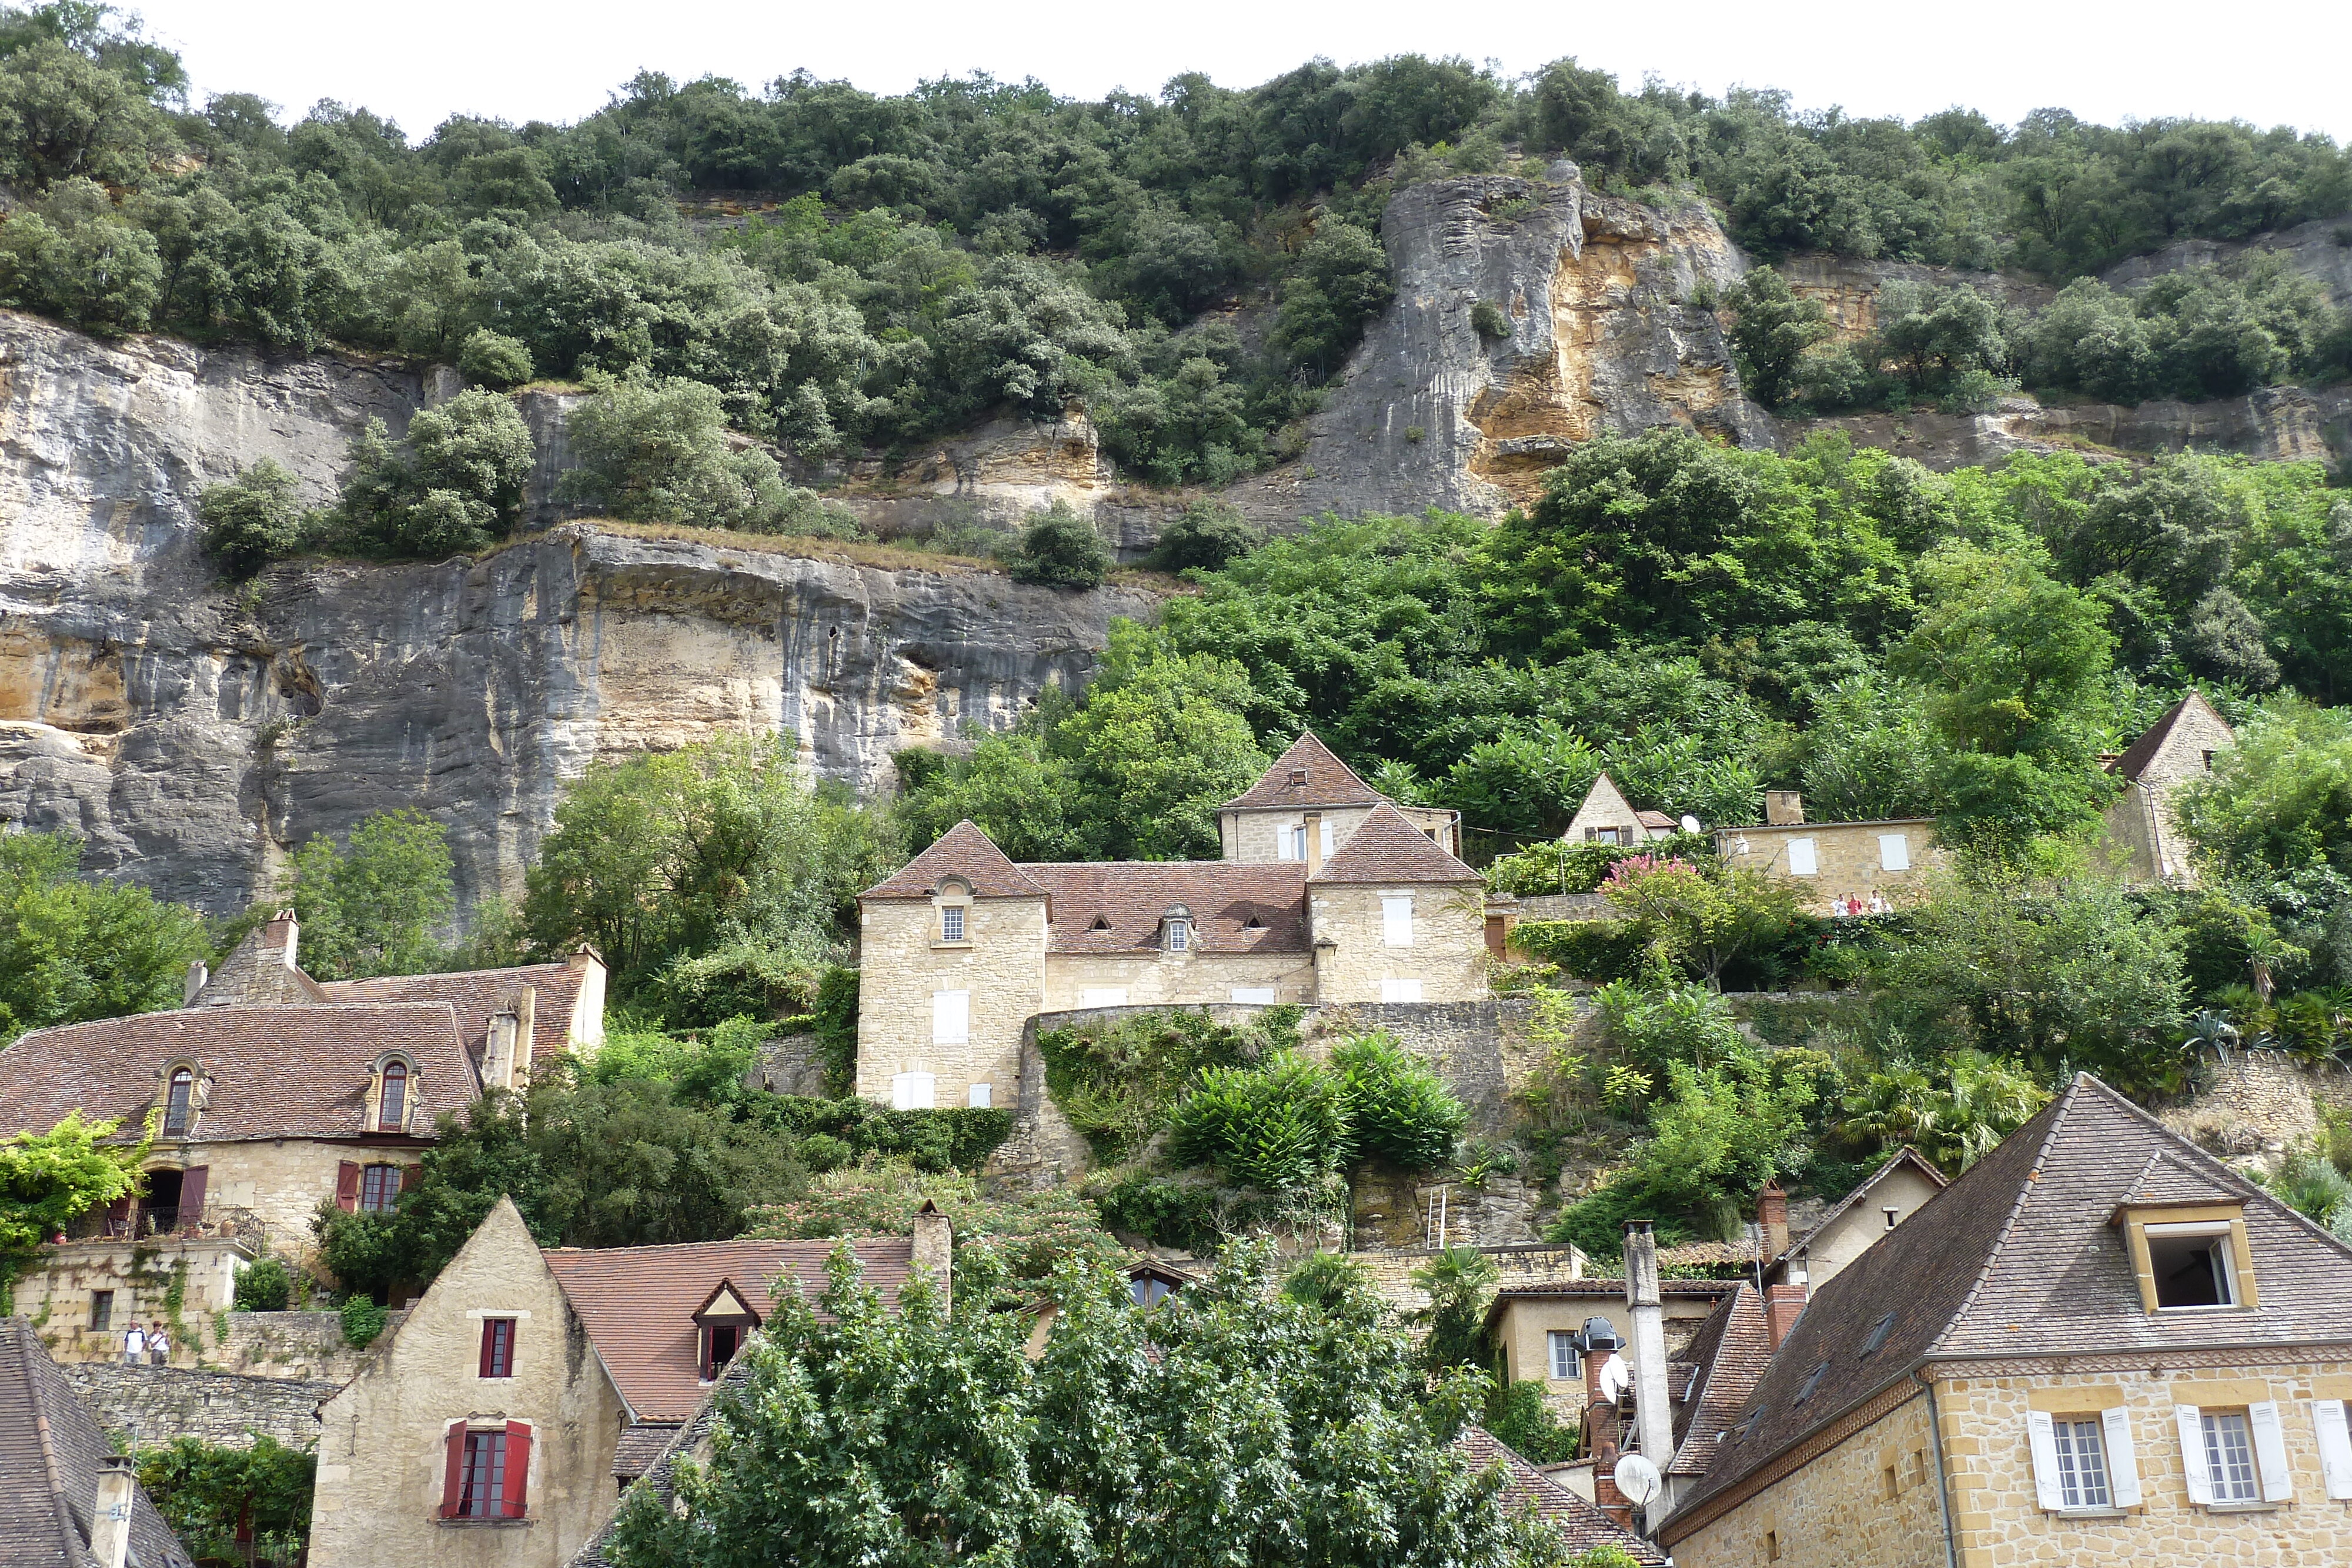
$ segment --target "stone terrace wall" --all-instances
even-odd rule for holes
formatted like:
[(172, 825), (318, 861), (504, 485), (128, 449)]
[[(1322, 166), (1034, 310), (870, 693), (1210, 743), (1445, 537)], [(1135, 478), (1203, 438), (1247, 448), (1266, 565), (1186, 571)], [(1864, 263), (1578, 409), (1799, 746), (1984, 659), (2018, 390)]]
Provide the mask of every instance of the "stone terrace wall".
[[(337, 1387), (352, 1378), (369, 1352), (350, 1347), (342, 1334), (340, 1314), (332, 1312), (235, 1312), (203, 1326), (203, 1358), (207, 1364), (226, 1372), (258, 1378), (297, 1382), (323, 1382)], [(407, 1315), (404, 1310), (387, 1312), (384, 1336), (392, 1334)], [(226, 1322), (225, 1342), (215, 1324)]]
[(2189, 1101), (2158, 1113), (2165, 1124), (2212, 1154), (2241, 1166), (2273, 1171), (2287, 1153), (2314, 1137), (2319, 1129), (2318, 1105), (2352, 1112), (2352, 1074), (2338, 1063), (2309, 1064), (2276, 1051), (2241, 1051), (2206, 1067), (2204, 1088)]
[[(1546, 1281), (1582, 1279), (1586, 1273), (1586, 1260), (1581, 1251), (1569, 1244), (1525, 1243), (1482, 1246), (1479, 1249), (1496, 1264), (1504, 1285), (1521, 1285)], [(1400, 1312), (1418, 1311), (1429, 1305), (1426, 1294), (1412, 1283), (1412, 1275), (1429, 1265), (1439, 1254), (1427, 1249), (1357, 1250), (1348, 1254), (1349, 1260), (1364, 1268), (1376, 1289)]]
[(109, 1433), (134, 1438), (140, 1446), (157, 1446), (183, 1437), (226, 1448), (249, 1448), (257, 1432), (291, 1448), (310, 1448), (320, 1435), (315, 1408), (340, 1386), (339, 1383), (102, 1363), (67, 1366), (64, 1373)]

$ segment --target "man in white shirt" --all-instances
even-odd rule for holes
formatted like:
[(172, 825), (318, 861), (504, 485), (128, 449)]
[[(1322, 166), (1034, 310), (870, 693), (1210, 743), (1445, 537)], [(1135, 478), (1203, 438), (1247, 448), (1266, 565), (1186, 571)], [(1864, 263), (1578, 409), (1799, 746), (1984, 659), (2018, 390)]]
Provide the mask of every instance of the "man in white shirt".
[(142, 1363), (146, 1347), (144, 1333), (135, 1322), (125, 1332), (123, 1339), (123, 1357), (125, 1365), (137, 1365)]

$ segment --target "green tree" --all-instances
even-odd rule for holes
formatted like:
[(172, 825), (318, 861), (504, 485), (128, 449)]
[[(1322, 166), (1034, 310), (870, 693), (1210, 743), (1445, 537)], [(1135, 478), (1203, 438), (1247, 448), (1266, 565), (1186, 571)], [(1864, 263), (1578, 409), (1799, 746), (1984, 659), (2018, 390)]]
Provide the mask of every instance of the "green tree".
[(1339, 1083), (1320, 1067), (1296, 1053), (1283, 1052), (1255, 1067), (1208, 1067), (1171, 1113), (1171, 1153), (1181, 1162), (1218, 1168), (1236, 1186), (1279, 1193), (1303, 1192), (1317, 1186), (1349, 1165), (1355, 1150), (1347, 1099)]
[(1412, 1276), (1412, 1283), (1427, 1296), (1428, 1303), (1409, 1319), (1423, 1330), (1422, 1355), (1425, 1364), (1437, 1375), (1463, 1367), (1483, 1367), (1486, 1362), (1485, 1323), (1499, 1277), (1498, 1266), (1475, 1245), (1447, 1248)]
[(14, 1281), (46, 1245), (78, 1217), (130, 1195), (138, 1185), (140, 1170), (152, 1147), (147, 1137), (132, 1144), (110, 1143), (121, 1124), (112, 1121), (89, 1122), (73, 1111), (47, 1133), (21, 1132), (0, 1143), (0, 1311), (10, 1311)]
[(278, 908), (292, 907), (301, 925), (301, 956), (305, 970), (324, 980), (420, 973), (441, 967), (447, 953), (436, 936), (455, 914), (454, 867), (445, 828), (417, 810), (404, 808), (371, 814), (352, 830), (342, 846), (328, 834), (314, 834), (294, 853), (286, 883), (253, 907), (230, 933), (232, 942)]
[(177, 1536), (201, 1563), (289, 1568), (302, 1559), (310, 1529), (316, 1455), (283, 1446), (267, 1434), (255, 1434), (245, 1448), (215, 1447), (188, 1436), (135, 1454), (140, 1482)]
[(251, 576), (270, 561), (299, 552), (305, 541), (310, 515), (301, 503), (299, 479), (274, 461), (265, 456), (240, 473), (236, 480), (208, 486), (198, 497), (205, 547), (219, 559), (224, 570), (233, 576)]
[(2352, 713), (2291, 699), (2274, 702), (2239, 733), (2237, 746), (2215, 758), (2210, 777), (2190, 780), (2174, 807), (2181, 825), (2219, 866), (2233, 873), (2268, 878), (2322, 864), (2352, 877)]
[(1799, 916), (1797, 894), (1786, 883), (1750, 871), (1716, 866), (1712, 873), (1692, 862), (1640, 855), (1612, 863), (1600, 891), (1620, 915), (1633, 924), (1649, 949), (1654, 967), (1664, 974), (1685, 969), (1716, 989), (1727, 965), (1788, 934)]
[(1337, 371), (1354, 350), (1370, 320), (1385, 307), (1394, 292), (1389, 263), (1380, 241), (1371, 232), (1339, 219), (1326, 217), (1301, 250), (1283, 287), (1273, 340), (1302, 363), (1327, 376)]
[(1799, 368), (1810, 349), (1832, 334), (1824, 308), (1818, 300), (1795, 295), (1778, 270), (1767, 265), (1749, 271), (1724, 298), (1736, 318), (1730, 335), (1746, 389), (1763, 407), (1776, 408), (1790, 401), (1797, 384)]
[(719, 390), (690, 380), (635, 378), (609, 383), (571, 412), (564, 431), (577, 464), (559, 481), (559, 495), (623, 519), (761, 533), (853, 533), (856, 524), (838, 507), (828, 507), (814, 493), (787, 485), (776, 459), (761, 447), (731, 440)]
[(193, 910), (157, 900), (142, 886), (77, 876), (81, 842), (63, 834), (0, 831), (0, 1042), (26, 1030), (117, 1017), (178, 1006), (187, 965), (210, 950), (201, 918)]
[(1101, 586), (1116, 559), (1093, 526), (1071, 511), (1066, 503), (1058, 501), (1034, 514), (1024, 531), (1011, 564), (1011, 574), (1017, 582), (1087, 590)]
[(1903, 1065), (1868, 1075), (1838, 1106), (1833, 1128), (1839, 1139), (1849, 1145), (1889, 1153), (1906, 1145), (1953, 1175), (1966, 1169), (2034, 1115), (2051, 1098), (2050, 1092), (2016, 1064), (1965, 1047), (1942, 1058), (1932, 1066)]
[(1346, 1041), (1332, 1052), (1331, 1068), (1338, 1076), (1357, 1159), (1375, 1159), (1402, 1170), (1425, 1172), (1452, 1163), (1455, 1144), (1467, 1120), (1467, 1110), (1425, 1061), (1406, 1051), (1391, 1035), (1374, 1033)]
[(495, 1091), (468, 1107), (463, 1117), (444, 1113), (436, 1126), (436, 1143), (424, 1154), (418, 1178), (400, 1194), (394, 1211), (342, 1212), (330, 1200), (321, 1204), (312, 1224), (320, 1243), (320, 1260), (343, 1289), (381, 1301), (401, 1287), (419, 1288), (430, 1282), (479, 1227), (501, 1197), (511, 1197), (542, 1246), (555, 1246), (563, 1237), (548, 1214), (549, 1171), (531, 1143), (523, 1106), (512, 1096)]
[(1209, 499), (1195, 500), (1163, 530), (1150, 557), (1149, 564), (1159, 570), (1180, 572), (1196, 568), (1213, 571), (1259, 547), (1265, 540), (1265, 533), (1230, 504)]
[[(1067, 1265), (1050, 1288), (1059, 1308), (1038, 1361), (1023, 1354), (1027, 1316), (995, 1311), (990, 1280), (961, 1263), (952, 1316), (919, 1286), (901, 1294), (901, 1312), (887, 1312), (843, 1254), (821, 1319), (811, 1302), (781, 1300), (737, 1386), (720, 1396), (720, 1437), (710, 1464), (680, 1478), (675, 1509), (646, 1493), (625, 1503), (613, 1554), (628, 1568), (790, 1561), (818, 1568), (1012, 1560), (1288, 1563), (1313, 1568), (1496, 1568), (1543, 1560), (1553, 1551), (1534, 1524), (1496, 1505), (1502, 1474), (1478, 1473), (1449, 1445), (1484, 1389), (1476, 1374), (1451, 1375), (1427, 1398), (1423, 1371), (1373, 1296), (1354, 1289), (1323, 1308), (1286, 1298), (1263, 1251), (1244, 1249), (1207, 1281), (1148, 1312), (1138, 1311), (1116, 1271)], [(846, 1515), (832, 1500), (853, 1494), (872, 1503)]]
[(345, 482), (332, 527), (341, 542), (362, 554), (426, 558), (488, 548), (520, 518), (524, 485), (536, 460), (532, 437), (510, 400), (477, 387), (415, 415), (402, 444), (387, 442), (381, 423), (373, 421), (353, 445), (352, 473)]

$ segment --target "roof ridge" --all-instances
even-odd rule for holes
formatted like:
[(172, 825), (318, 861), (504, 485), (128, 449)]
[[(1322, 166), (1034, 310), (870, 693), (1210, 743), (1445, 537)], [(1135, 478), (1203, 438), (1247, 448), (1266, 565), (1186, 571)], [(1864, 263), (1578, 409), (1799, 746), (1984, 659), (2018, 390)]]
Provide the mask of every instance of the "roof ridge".
[(1974, 1281), (1955, 1307), (1945, 1315), (1943, 1324), (1917, 1361), (1929, 1360), (1950, 1333), (1952, 1326), (1967, 1315), (1987, 1282), (1993, 1265), (2017, 1223), (2027, 1196), (2084, 1086), (2097, 1082), (2086, 1072), (2078, 1072), (2067, 1090), (2053, 1103), (2051, 1118), (2023, 1178), (2018, 1184), (2001, 1224), (1995, 1230), (1979, 1260)]

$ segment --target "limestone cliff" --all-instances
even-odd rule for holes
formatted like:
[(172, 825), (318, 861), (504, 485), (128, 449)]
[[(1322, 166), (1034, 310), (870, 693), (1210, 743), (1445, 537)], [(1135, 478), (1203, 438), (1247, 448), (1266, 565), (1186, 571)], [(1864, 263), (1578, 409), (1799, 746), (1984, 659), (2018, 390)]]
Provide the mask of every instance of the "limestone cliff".
[(6, 315), (0, 327), (0, 822), (74, 831), (90, 841), (89, 861), (215, 912), (240, 906), (292, 844), (387, 806), (415, 805), (450, 825), (464, 896), (516, 883), (565, 780), (595, 758), (750, 727), (793, 732), (813, 773), (874, 787), (898, 747), (1007, 723), (1048, 684), (1083, 681), (1115, 615), (1149, 615), (1150, 595), (1117, 589), (1080, 594), (1023, 587), (994, 572), (628, 537), (572, 522), (480, 559), (398, 566), (286, 564), (241, 592), (220, 581), (196, 549), (195, 492), (265, 455), (288, 465), (317, 497), (329, 495), (349, 436), (372, 413), (398, 430), (431, 391), (420, 376), (375, 362), (323, 357), (283, 361), (148, 339), (105, 346), (46, 323)]

